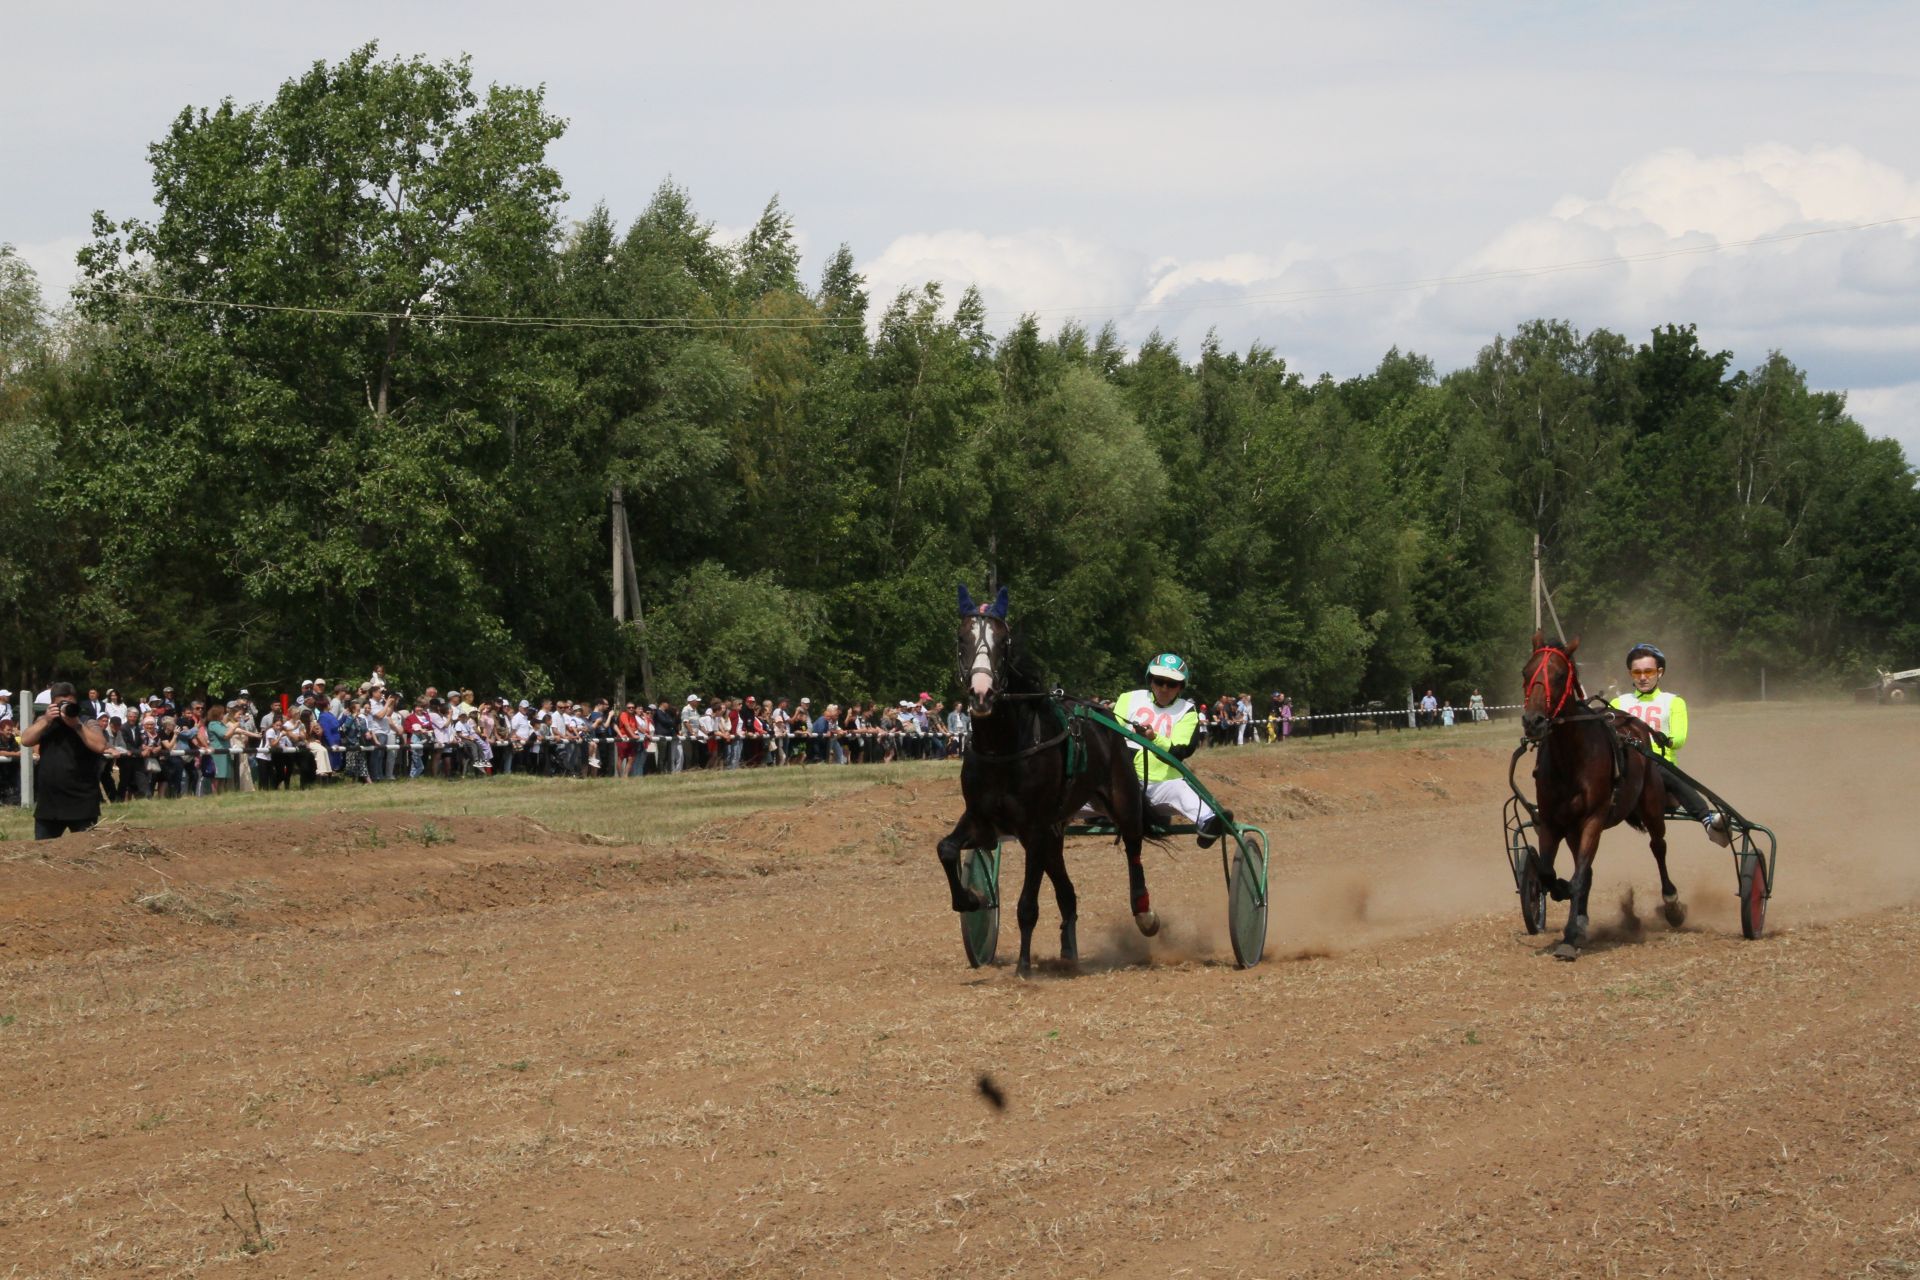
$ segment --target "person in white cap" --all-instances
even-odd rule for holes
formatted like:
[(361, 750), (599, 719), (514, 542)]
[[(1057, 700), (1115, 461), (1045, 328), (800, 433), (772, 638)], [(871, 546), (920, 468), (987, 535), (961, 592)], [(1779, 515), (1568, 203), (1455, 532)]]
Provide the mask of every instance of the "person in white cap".
[(507, 773), (517, 769), (523, 772), (534, 772), (537, 763), (529, 754), (529, 742), (536, 732), (530, 714), (532, 707), (528, 699), (520, 699), (508, 722), (508, 734), (513, 746), (513, 763), (508, 767)]
[(676, 772), (684, 768), (698, 768), (704, 766), (707, 734), (702, 724), (701, 699), (697, 693), (689, 693), (681, 710), (678, 754), (676, 758)]
[(12, 705), (12, 690), (0, 689), (0, 715), (13, 720), (15, 715)]
[(810, 697), (802, 697), (798, 701), (790, 719), (790, 731), (794, 741), (789, 754), (789, 762), (804, 765), (808, 763), (811, 749), (812, 717)]

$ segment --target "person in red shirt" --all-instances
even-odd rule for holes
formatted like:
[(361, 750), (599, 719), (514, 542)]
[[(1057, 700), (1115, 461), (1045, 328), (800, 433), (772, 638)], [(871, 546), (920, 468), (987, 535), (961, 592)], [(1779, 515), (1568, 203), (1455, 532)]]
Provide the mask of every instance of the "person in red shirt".
[(641, 734), (634, 704), (629, 701), (615, 719), (614, 727), (616, 740), (616, 777), (631, 777), (637, 774), (636, 762), (639, 758), (637, 748), (637, 740)]

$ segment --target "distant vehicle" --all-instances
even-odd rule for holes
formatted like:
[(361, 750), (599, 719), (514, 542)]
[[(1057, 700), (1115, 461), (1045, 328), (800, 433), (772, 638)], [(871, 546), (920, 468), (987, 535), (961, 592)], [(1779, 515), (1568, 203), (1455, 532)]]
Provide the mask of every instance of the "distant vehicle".
[(1856, 701), (1872, 701), (1882, 704), (1897, 704), (1920, 698), (1920, 667), (1898, 672), (1878, 671), (1878, 683), (1856, 690)]

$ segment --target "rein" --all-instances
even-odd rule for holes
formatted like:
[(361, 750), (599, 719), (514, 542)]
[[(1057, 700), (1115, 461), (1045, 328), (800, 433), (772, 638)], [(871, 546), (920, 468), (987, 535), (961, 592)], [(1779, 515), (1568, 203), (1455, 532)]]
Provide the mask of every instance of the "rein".
[(1562, 711), (1578, 689), (1584, 702), (1585, 696), (1577, 675), (1577, 669), (1571, 654), (1557, 645), (1542, 645), (1533, 652), (1536, 659), (1545, 654), (1558, 654), (1566, 661), (1566, 677), (1557, 700), (1555, 701), (1549, 661), (1542, 660), (1526, 682), (1523, 696), (1529, 700), (1536, 685), (1542, 689), (1545, 699), (1549, 702), (1548, 721), (1559, 720)]
[[(1032, 757), (1062, 744), (1074, 731), (1073, 722), (1080, 714), (1076, 710), (1072, 716), (1061, 716), (1062, 726), (1059, 732), (1053, 736), (1016, 751), (1008, 753), (990, 753), (977, 750), (970, 739), (964, 753), (967, 757), (986, 763), (1009, 763)], [(998, 701), (1040, 701), (1056, 705), (1062, 702), (1077, 702), (1057, 689), (1050, 692), (1019, 692), (998, 694)]]

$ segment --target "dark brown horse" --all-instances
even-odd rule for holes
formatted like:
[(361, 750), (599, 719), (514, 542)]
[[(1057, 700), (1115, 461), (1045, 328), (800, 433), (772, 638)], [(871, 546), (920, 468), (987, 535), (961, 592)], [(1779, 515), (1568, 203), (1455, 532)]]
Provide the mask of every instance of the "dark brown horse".
[(1152, 910), (1140, 856), (1145, 833), (1145, 796), (1128, 740), (1093, 721), (1075, 718), (1022, 666), (1006, 621), (1007, 591), (1002, 588), (993, 606), (975, 606), (964, 586), (959, 590), (958, 675), (968, 700), (972, 731), (960, 775), (966, 811), (937, 848), (957, 913), (977, 910), (983, 904), (959, 879), (963, 851), (993, 847), (1003, 835), (1017, 837), (1023, 848), (1026, 868), (1016, 913), (1020, 929), (1019, 975), (1031, 974), (1031, 937), (1038, 919), (1041, 876), (1051, 880), (1061, 915), (1061, 959), (1070, 965), (1077, 960), (1077, 898), (1064, 864), (1064, 830), (1069, 820), (1088, 804), (1112, 821), (1127, 856), (1131, 902), (1137, 927), (1148, 937), (1158, 932), (1159, 920)]
[[(1524, 669), (1525, 703), (1522, 720), (1527, 738), (1537, 744), (1534, 771), (1540, 878), (1555, 900), (1571, 900), (1568, 922), (1553, 955), (1564, 960), (1576, 959), (1587, 934), (1592, 865), (1604, 830), (1623, 821), (1646, 832), (1659, 873), (1665, 917), (1677, 926), (1685, 916), (1667, 869), (1664, 823), (1667, 790), (1658, 771), (1634, 744), (1649, 745), (1649, 730), (1639, 721), (1588, 702), (1573, 657), (1579, 643), (1549, 643), (1536, 631), (1532, 656)], [(1573, 852), (1573, 875), (1564, 881), (1554, 875), (1554, 860), (1562, 839)], [(1630, 742), (1617, 747), (1615, 735)]]

